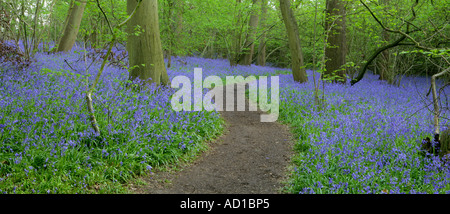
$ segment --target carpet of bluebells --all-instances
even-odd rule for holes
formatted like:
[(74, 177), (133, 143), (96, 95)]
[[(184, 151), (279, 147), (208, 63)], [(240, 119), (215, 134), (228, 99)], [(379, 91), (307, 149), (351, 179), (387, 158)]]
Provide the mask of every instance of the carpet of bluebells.
[[(420, 77), (405, 77), (400, 87), (393, 86), (378, 80), (378, 76), (368, 74), (360, 83), (353, 86), (337, 84), (327, 84), (324, 89), (327, 108), (319, 110), (315, 106), (312, 92), (314, 85), (310, 77), (310, 83), (302, 84), (294, 83), (289, 76), (282, 77), (283, 83), (282, 97), (280, 109), (282, 121), (291, 124), (298, 140), (295, 146), (298, 155), (294, 159), (293, 181), (287, 187), (291, 193), (312, 194), (368, 194), (372, 193), (381, 194), (388, 193), (392, 194), (411, 193), (450, 193), (450, 170), (449, 163), (431, 155), (427, 157), (420, 155), (422, 140), (427, 136), (432, 138), (433, 129), (431, 96), (425, 97), (430, 85), (430, 78)], [(441, 120), (441, 127), (446, 124), (447, 120)], [(448, 113), (444, 111), (442, 116), (447, 117)]]
[[(8, 194), (17, 193), (105, 193), (126, 192), (127, 182), (136, 176), (151, 172), (152, 167), (173, 163), (206, 148), (205, 142), (213, 139), (222, 132), (223, 122), (218, 112), (176, 112), (171, 109), (170, 98), (175, 90), (153, 87), (137, 92), (127, 87), (128, 72), (119, 65), (107, 66), (93, 97), (96, 115), (103, 134), (96, 135), (90, 126), (85, 105), (86, 79), (91, 83), (101, 63), (97, 60), (91, 65), (97, 50), (75, 50), (69, 53), (57, 54), (37, 53), (29, 67), (21, 68), (3, 62), (0, 68), (0, 192)], [(253, 66), (238, 66), (231, 68), (227, 60), (190, 57), (173, 58), (172, 67), (167, 70), (170, 78), (180, 75), (192, 77), (195, 66), (202, 68), (204, 77), (211, 75), (221, 76), (280, 75), (280, 114), (279, 121), (289, 125), (296, 139), (291, 178), (286, 184), (285, 191), (291, 193), (311, 194), (318, 193), (332, 194), (361, 193), (450, 193), (450, 178), (449, 163), (442, 162), (438, 157), (420, 155), (420, 145), (423, 139), (433, 133), (430, 97), (425, 97), (429, 87), (429, 77), (404, 77), (400, 87), (392, 86), (378, 80), (377, 76), (369, 74), (359, 83), (354, 86), (338, 84), (327, 84), (320, 91), (324, 93), (326, 106), (318, 108), (314, 103), (312, 75), (318, 74), (309, 70), (310, 82), (303, 84), (295, 83), (288, 69)], [(117, 48), (114, 55), (122, 55), (121, 50)]]
[[(94, 107), (101, 134), (95, 134), (90, 124), (85, 100), (86, 80), (91, 84), (101, 64), (99, 53), (93, 50), (74, 49), (71, 53), (50, 54), (43, 52), (35, 55), (30, 66), (20, 69), (8, 62), (1, 63), (0, 79), (0, 193), (8, 193), (121, 193), (126, 192), (126, 184), (134, 177), (148, 173), (155, 167), (190, 159), (197, 153), (206, 149), (207, 143), (222, 133), (223, 121), (217, 112), (176, 112), (171, 109), (170, 98), (174, 91), (167, 88), (157, 88), (153, 86), (138, 92), (127, 86), (129, 83), (127, 70), (120, 66), (107, 66), (93, 95)], [(172, 76), (180, 71), (168, 71)]]

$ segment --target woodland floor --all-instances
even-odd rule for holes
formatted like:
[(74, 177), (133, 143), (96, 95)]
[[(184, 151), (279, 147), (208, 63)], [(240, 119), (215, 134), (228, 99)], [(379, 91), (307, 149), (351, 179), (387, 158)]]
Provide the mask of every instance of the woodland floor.
[(180, 167), (174, 170), (164, 170), (153, 172), (153, 174), (143, 179), (147, 184), (131, 189), (138, 194), (273, 194), (282, 193), (283, 181), (287, 180), (290, 158), (293, 153), (293, 143), (292, 136), (287, 126), (276, 122), (272, 123), (264, 123), (260, 122), (261, 111), (248, 111), (248, 104), (245, 111), (220, 112), (226, 123), (225, 133), (215, 141), (210, 143), (208, 151), (204, 152), (193, 162)]

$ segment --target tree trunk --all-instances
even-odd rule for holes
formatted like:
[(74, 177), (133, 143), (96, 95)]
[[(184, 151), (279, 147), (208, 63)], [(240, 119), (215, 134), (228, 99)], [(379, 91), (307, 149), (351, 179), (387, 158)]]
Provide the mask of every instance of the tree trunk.
[(245, 41), (244, 48), (242, 51), (243, 52), (240, 56), (240, 58), (238, 64), (243, 65), (251, 65), (253, 60), (254, 49), (254, 45), (257, 28), (259, 19), (258, 12), (259, 11), (255, 9), (259, 6), (261, 0), (253, 0), (252, 9), (250, 18), (249, 22), (249, 26)]
[(32, 41), (31, 41), (33, 45), (32, 49), (33, 51), (37, 51), (39, 43), (39, 38), (37, 38), (37, 29), (39, 18), (40, 2), (41, 4), (40, 0), (37, 0), (36, 5), (34, 17), (34, 23), (33, 28)]
[(241, 26), (241, 10), (240, 6), (241, 0), (236, 0), (235, 8), (239, 11), (237, 11), (235, 25), (232, 31), (232, 37), (231, 52), (229, 58), (230, 66), (236, 66), (238, 62), (241, 49), (241, 37), (242, 33)]
[(431, 77), (431, 87), (433, 99), (433, 104), (434, 112), (433, 110), (434, 116), (434, 122), (435, 134), (438, 135), (440, 134), (440, 124), (439, 119), (441, 111), (439, 105), (439, 99), (436, 88), (436, 79), (439, 77), (449, 73), (450, 71), (450, 67), (443, 71), (436, 74)]
[(76, 40), (79, 29), (82, 19), (86, 4), (86, 0), (73, 0), (70, 5), (67, 18), (66, 19), (63, 35), (60, 40), (59, 43), (57, 51), (59, 52), (63, 52), (70, 51), (72, 48)]
[(211, 34), (210, 39), (205, 47), (204, 52), (203, 50), (202, 56), (205, 56), (207, 58), (215, 58), (215, 49), (216, 35), (216, 31), (214, 30)]
[(290, 0), (280, 0), (280, 8), (288, 35), (289, 45), (291, 55), (291, 59), (292, 69), (294, 81), (303, 83), (308, 81), (308, 80), (304, 66), (303, 54), (301, 48), (298, 26), (292, 10), (290, 6)]
[[(379, 76), (380, 74), (379, 80), (384, 80), (388, 81), (388, 83), (392, 84), (394, 79), (390, 71), (390, 51), (388, 50), (384, 50), (386, 51), (381, 52), (380, 56), (377, 61), (377, 69), (379, 72)], [(384, 42), (388, 42), (389, 40), (389, 35), (387, 31), (383, 30), (382, 34), (382, 38)]]
[[(257, 56), (256, 65), (263, 66), (265, 66), (266, 62), (266, 35), (267, 35), (266, 31), (264, 31), (260, 38), (259, 43), (258, 52)], [(261, 0), (261, 12), (260, 25), (260, 29), (265, 29), (266, 25), (267, 4), (267, 0)]]
[[(381, 53), (381, 54), (378, 60), (377, 61), (377, 65), (379, 72), (379, 76), (380, 74), (379, 80), (386, 80), (389, 84), (393, 84), (394, 80), (394, 77), (390, 68), (390, 62), (391, 64), (390, 55), (390, 50), (386, 50)], [(383, 29), (381, 36), (384, 43), (386, 45), (389, 41), (389, 33), (385, 30)], [(386, 0), (381, 0), (380, 2), (386, 6), (388, 6), (388, 1)]]
[(174, 32), (173, 45), (173, 50), (174, 50), (172, 54), (175, 56), (179, 55), (181, 51), (180, 50), (182, 46), (181, 41), (182, 43), (183, 36), (182, 38), (183, 26), (183, 21), (184, 5), (184, 1), (182, 0), (175, 0), (175, 10), (176, 14), (173, 28)]
[[(157, 0), (146, 0), (141, 2), (141, 4), (136, 13), (127, 24), (128, 41), (127, 42), (127, 49), (129, 56), (129, 64), (130, 68), (129, 79), (133, 81), (137, 79), (137, 78), (147, 84), (156, 83), (157, 85), (162, 84), (167, 85), (169, 82), (168, 74), (164, 62), (163, 53), (161, 45), (158, 12), (158, 4)], [(129, 16), (135, 8), (137, 4), (137, 0), (127, 0), (127, 12)], [(135, 30), (138, 25), (140, 26), (140, 31), (137, 35)]]
[(6, 12), (3, 5), (4, 4), (3, 0), (1, 3), (0, 1), (0, 41), (3, 41), (4, 38), (3, 35), (6, 30), (5, 29), (3, 26), (3, 22), (7, 22), (6, 19)]
[[(24, 53), (26, 58), (29, 59), (30, 57), (28, 50), (28, 42), (27, 27), (25, 22), (23, 21), (22, 24), (23, 33), (23, 37)], [(21, 2), (21, 14), (20, 14), (22, 21), (25, 17), (25, 1), (23, 0)], [(20, 27), (20, 24), (19, 25)]]
[(346, 83), (346, 71), (342, 66), (346, 64), (346, 50), (347, 46), (346, 42), (345, 11), (345, 1), (341, 0), (327, 0), (326, 9), (326, 20), (327, 46), (325, 50), (326, 62), (326, 70), (324, 73), (324, 78), (336, 77), (331, 79), (335, 82)]
[(174, 33), (173, 14), (174, 4), (174, 0), (168, 0), (167, 2), (167, 6), (164, 7), (163, 12), (163, 16), (165, 19), (165, 25), (167, 26), (166, 31), (167, 38), (168, 42), (168, 46), (165, 52), (167, 59), (167, 68), (171, 67), (172, 56), (173, 52), (174, 40)]

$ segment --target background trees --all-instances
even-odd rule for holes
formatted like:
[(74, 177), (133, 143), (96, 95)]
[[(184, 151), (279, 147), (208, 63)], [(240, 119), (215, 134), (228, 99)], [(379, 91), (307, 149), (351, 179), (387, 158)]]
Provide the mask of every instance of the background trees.
[(239, 59), (238, 63), (242, 65), (251, 65), (253, 61), (254, 50), (256, 38), (256, 36), (259, 19), (260, 6), (261, 0), (253, 0), (252, 2), (249, 21), (248, 22), (248, 31), (246, 35), (244, 44), (242, 52)]
[[(398, 86), (403, 76), (415, 74), (420, 75), (431, 75), (440, 71), (445, 67), (445, 60), (410, 51), (414, 49), (407, 37), (393, 46), (375, 55), (376, 51), (401, 39), (401, 35), (388, 32), (379, 25), (362, 3), (365, 2), (384, 25), (394, 30), (410, 31), (410, 35), (422, 44), (437, 49), (449, 49), (449, 2), (444, 0), (419, 0), (414, 10), (415, 18), (413, 22), (408, 21), (413, 16), (411, 8), (415, 0), (368, 1), (350, 0), (210, 0), (191, 0), (187, 1), (173, 0), (158, 0), (158, 19), (163, 55), (167, 59), (166, 66), (170, 67), (172, 56), (197, 56), (209, 58), (224, 58), (229, 60), (231, 65), (244, 64), (270, 65), (303, 69), (321, 68), (317, 64), (324, 64), (325, 75), (338, 70), (337, 76), (342, 78), (345, 74), (352, 79), (365, 68), (379, 75), (381, 79)], [(79, 44), (84, 43), (89, 48), (103, 49), (111, 38), (105, 18), (92, 0), (41, 0), (19, 1), (6, 0), (0, 3), (0, 40), (7, 40), (22, 44), (20, 50), (24, 56), (30, 56), (38, 50), (48, 51), (57, 45), (60, 51), (67, 50), (75, 39), (77, 22), (80, 21), (78, 34), (76, 40)], [(111, 15), (110, 21), (113, 25), (127, 17), (127, 2), (118, 0), (99, 1), (106, 13)], [(298, 60), (293, 60), (289, 43), (292, 39), (285, 25), (284, 10), (290, 17), (292, 29), (298, 28), (298, 33), (293, 33), (301, 45), (295, 55)], [(130, 37), (126, 27), (122, 27), (116, 43), (124, 47)], [(318, 22), (314, 27), (314, 16)], [(140, 29), (132, 29), (136, 33)], [(318, 10), (314, 10), (317, 3)], [(321, 60), (314, 61), (314, 57)], [(298, 71), (293, 72), (298, 76)]]
[(266, 62), (266, 44), (267, 30), (265, 29), (267, 26), (267, 20), (266, 16), (267, 16), (268, 5), (268, 1), (266, 0), (261, 0), (261, 13), (260, 17), (259, 28), (263, 30), (262, 35), (260, 35), (259, 43), (257, 53), (256, 65), (265, 66)]

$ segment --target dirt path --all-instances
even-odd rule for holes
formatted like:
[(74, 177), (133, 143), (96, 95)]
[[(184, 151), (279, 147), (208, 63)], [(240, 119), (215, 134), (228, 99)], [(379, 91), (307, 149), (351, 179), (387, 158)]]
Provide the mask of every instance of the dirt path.
[(220, 112), (227, 123), (226, 132), (217, 141), (210, 144), (210, 149), (206, 152), (196, 161), (177, 172), (155, 172), (152, 176), (144, 179), (148, 184), (145, 188), (134, 190), (141, 194), (272, 194), (279, 193), (287, 174), (287, 169), (292, 153), (292, 137), (287, 127), (278, 123), (260, 123), (261, 111), (255, 112), (248, 111), (242, 112), (235, 111), (233, 112)]

